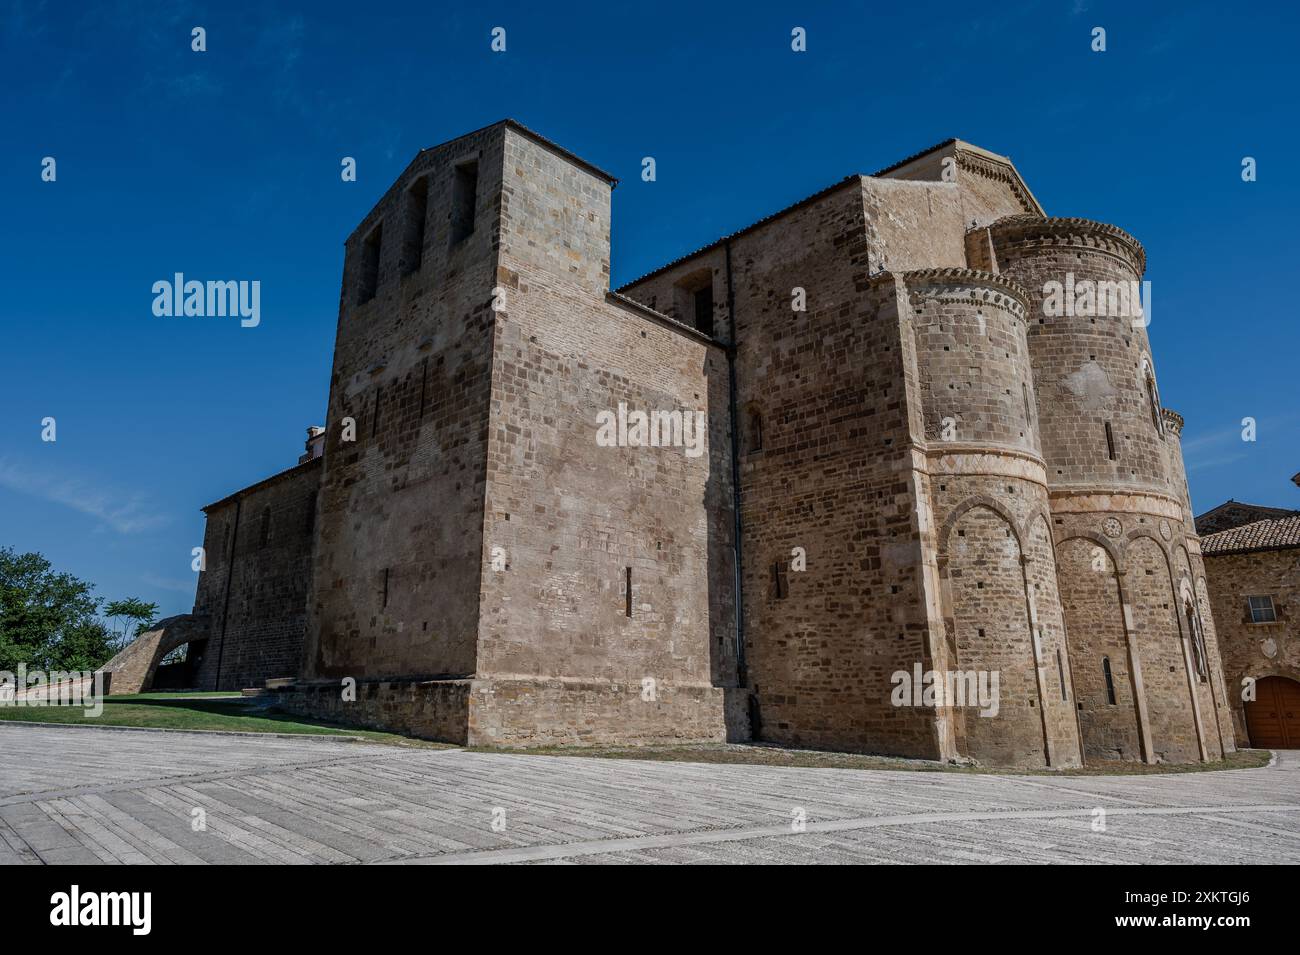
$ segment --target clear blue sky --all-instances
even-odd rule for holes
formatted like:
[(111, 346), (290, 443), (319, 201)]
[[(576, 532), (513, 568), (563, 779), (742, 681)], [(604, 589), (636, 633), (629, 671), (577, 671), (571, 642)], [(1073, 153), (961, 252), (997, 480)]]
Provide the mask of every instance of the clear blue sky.
[[(1290, 3), (1125, 2), (864, 4), (746, 3), (715, 11), (713, 4), (159, 3), (17, 3), (0, 14), (3, 331), (0, 353), (0, 544), (43, 551), (59, 567), (95, 582), (104, 597), (142, 596), (172, 613), (191, 609), (190, 549), (202, 541), (202, 505), (295, 463), (307, 425), (323, 423), (345, 236), (418, 150), (510, 115), (623, 179), (614, 199), (613, 269), (616, 286), (853, 172), (869, 172), (954, 135), (1012, 157), (1049, 214), (1093, 217), (1126, 227), (1146, 245), (1154, 300), (1152, 338), (1164, 402), (1186, 415), (1185, 449), (1197, 511), (1229, 499), (1300, 507), (1300, 492), (1286, 480), (1300, 468), (1296, 303), (1297, 120), (1296, 11)], [(242, 330), (234, 319), (155, 318), (151, 284), (178, 271), (197, 278), (261, 280), (261, 327)], [(341, 182), (340, 157), (357, 157), (359, 181)], [(640, 182), (640, 159), (657, 158), (658, 182)], [(1241, 157), (1258, 159), (1258, 182), (1241, 182)], [(191, 27), (206, 27), (208, 52), (191, 52)], [(791, 53), (790, 30), (806, 27), (808, 52)], [(1242, 417), (1258, 419), (1258, 441), (1240, 441)], [(57, 418), (57, 443), (39, 440), (43, 417)], [(1090, 52), (1092, 27), (1107, 29), (1107, 52)], [(507, 52), (489, 50), (492, 27), (507, 29)], [(40, 181), (44, 156), (56, 157), (57, 182)]]

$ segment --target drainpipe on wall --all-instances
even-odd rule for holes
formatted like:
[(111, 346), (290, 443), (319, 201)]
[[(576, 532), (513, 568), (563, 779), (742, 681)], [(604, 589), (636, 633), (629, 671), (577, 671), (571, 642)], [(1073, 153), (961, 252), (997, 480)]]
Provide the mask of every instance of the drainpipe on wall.
[(234, 573), (234, 558), (238, 532), (239, 521), (242, 505), (242, 497), (237, 497), (229, 554), (227, 556), (227, 577), (224, 590), (220, 639), (218, 650), (214, 690), (219, 689), (222, 660), (224, 653), (224, 646), (226, 633), (231, 585)]
[(732, 480), (733, 484), (734, 542), (734, 578), (737, 681), (740, 688), (748, 685), (744, 640), (744, 610), (742, 560), (743, 525), (741, 509), (741, 489), (739, 459), (739, 432), (741, 425), (738, 409), (738, 395), (736, 365), (736, 351), (737, 327), (731, 257), (731, 243), (729, 239), (724, 243), (726, 272), (728, 317), (731, 325), (730, 338), (726, 348), (728, 358)]

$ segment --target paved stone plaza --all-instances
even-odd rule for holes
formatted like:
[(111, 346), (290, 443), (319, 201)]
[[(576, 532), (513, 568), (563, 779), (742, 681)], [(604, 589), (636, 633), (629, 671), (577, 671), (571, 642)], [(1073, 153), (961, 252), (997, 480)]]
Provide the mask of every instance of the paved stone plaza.
[[(342, 740), (0, 725), (0, 863), (512, 863), (517, 862), (716, 863), (1300, 863), (1300, 751), (1283, 751), (1270, 768), (1177, 775), (1067, 777), (785, 768), (497, 754), (456, 750), (411, 749)], [(1097, 807), (1105, 809), (1105, 832), (1093, 831)], [(800, 809), (806, 819), (805, 832), (792, 831)], [(202, 809), (206, 828), (195, 832), (196, 809)]]

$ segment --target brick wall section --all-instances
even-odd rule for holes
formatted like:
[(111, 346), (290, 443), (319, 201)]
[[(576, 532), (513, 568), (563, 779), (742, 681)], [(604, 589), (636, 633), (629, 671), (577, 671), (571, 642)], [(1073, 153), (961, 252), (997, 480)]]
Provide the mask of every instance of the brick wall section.
[[(1205, 555), (1208, 594), (1218, 631), (1218, 642), (1223, 658), (1223, 673), (1238, 746), (1249, 746), (1242, 696), (1244, 679), (1282, 676), (1300, 682), (1300, 547), (1274, 550)], [(1247, 601), (1249, 595), (1267, 595), (1272, 597), (1278, 619), (1276, 623), (1252, 624)]]
[(194, 613), (210, 621), (207, 647), (196, 677), (197, 687), (204, 690), (236, 690), (263, 685), (267, 679), (297, 676), (303, 652), (314, 534), (316, 497), (321, 473), (321, 461), (318, 457), (208, 508), (204, 542), (207, 568), (199, 576)]

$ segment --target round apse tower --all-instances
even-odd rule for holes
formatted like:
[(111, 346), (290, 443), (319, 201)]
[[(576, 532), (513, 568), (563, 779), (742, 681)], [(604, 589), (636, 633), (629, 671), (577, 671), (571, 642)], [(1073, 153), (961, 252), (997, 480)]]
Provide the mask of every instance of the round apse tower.
[(1188, 525), (1181, 475), (1169, 463), (1178, 446), (1170, 447), (1149, 343), (1142, 282), (1146, 255), (1137, 240), (1116, 226), (1075, 218), (1043, 218), (1025, 215), (1000, 219), (987, 228), (998, 271), (1026, 288), (1029, 299), (1026, 323), (1061, 590), (1085, 758), (1185, 762), (1221, 755), (1218, 746), (1206, 748), (1213, 729), (1213, 704), (1190, 663), (1187, 629), (1177, 612), (1180, 575), (1177, 553)]
[(1028, 295), (1016, 282), (985, 272), (960, 269), (934, 269), (902, 273), (897, 279), (905, 287), (906, 321), (914, 347), (916, 394), (923, 418), (928, 496), (933, 514), (944, 639), (934, 669), (960, 674), (960, 680), (997, 681), (995, 708), (959, 700), (939, 713), (941, 733), (948, 732), (954, 752), (982, 762), (1026, 766), (1072, 766), (1080, 763), (1080, 749), (1049, 521), (1049, 499), (1042, 456), (1026, 323)]

